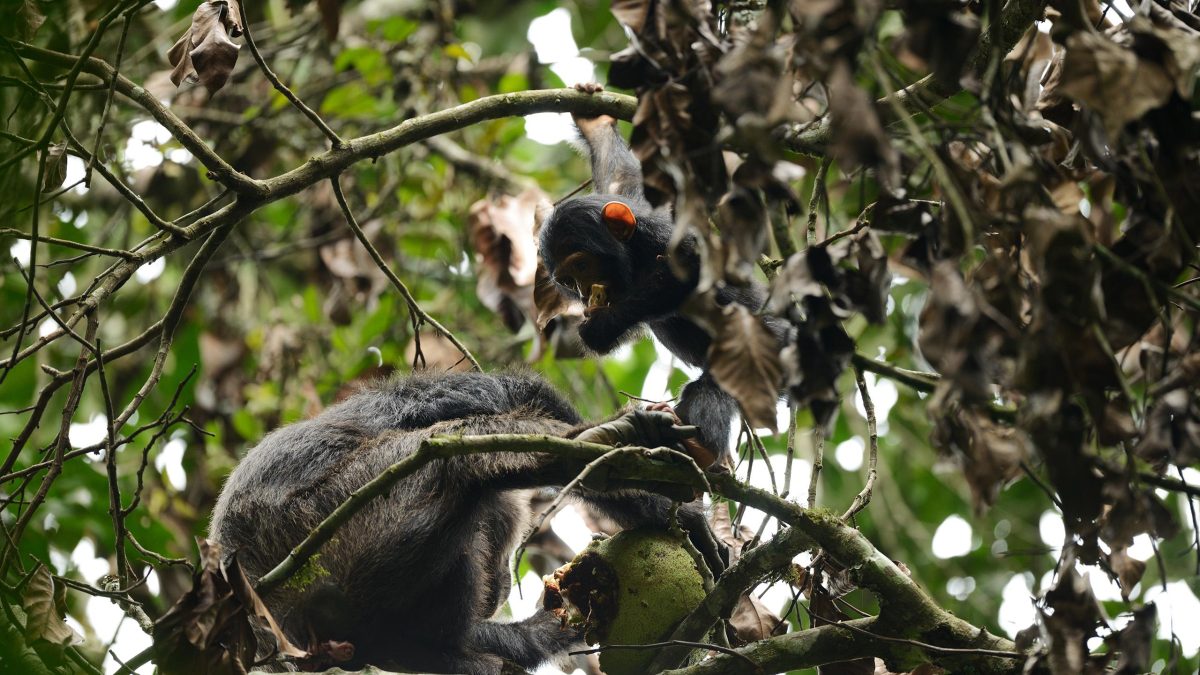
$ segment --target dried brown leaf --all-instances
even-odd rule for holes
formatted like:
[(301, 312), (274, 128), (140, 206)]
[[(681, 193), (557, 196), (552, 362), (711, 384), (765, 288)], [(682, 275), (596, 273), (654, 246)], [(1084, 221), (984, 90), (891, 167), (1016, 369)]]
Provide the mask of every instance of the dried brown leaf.
[(758, 316), (754, 316), (744, 305), (732, 304), (723, 309), (724, 320), (720, 323), (708, 354), (709, 371), (721, 387), (738, 401), (747, 420), (753, 427), (764, 427), (775, 430), (777, 425), (776, 412), (782, 375), (778, 340)]
[(470, 207), (468, 218), (470, 236), (475, 255), (477, 280), (476, 294), (484, 305), (501, 316), (508, 329), (516, 333), (528, 318), (534, 318), (534, 285), (538, 263), (535, 237), (536, 211), (545, 196), (540, 190), (530, 189), (515, 197), (503, 195), (495, 199), (481, 199)]
[(1115, 139), (1124, 125), (1143, 116), (1147, 112), (1163, 104), (1176, 87), (1174, 73), (1167, 70), (1164, 65), (1143, 60), (1133, 51), (1096, 32), (1078, 31), (1068, 36), (1058, 91), (1082, 102), (1102, 117), (1109, 139)]
[(66, 178), (67, 162), (66, 143), (50, 144), (45, 151), (45, 173), (42, 188), (43, 193), (53, 192), (62, 186)]
[(241, 36), (242, 30), (238, 0), (207, 0), (195, 10), (189, 30), (172, 46), (167, 55), (174, 69), (171, 76), (172, 82), (178, 87), (183, 81), (198, 82), (204, 85), (210, 95), (221, 89), (227, 81), (236, 63), (240, 46), (232, 42), (231, 38)]
[(1123, 599), (1128, 601), (1133, 588), (1141, 579), (1146, 569), (1146, 563), (1131, 557), (1124, 546), (1113, 550), (1108, 557), (1110, 567), (1117, 578)]
[(730, 619), (730, 623), (734, 629), (737, 637), (745, 643), (749, 643), (775, 636), (781, 635), (787, 631), (787, 624), (775, 613), (769, 609), (760, 600), (748, 594), (743, 594), (739, 599)]
[(725, 258), (725, 275), (736, 283), (747, 283), (752, 280), (755, 265), (767, 244), (768, 225), (766, 208), (757, 192), (741, 187), (736, 187), (723, 196), (716, 208)]
[(317, 0), (317, 3), (321, 18), (322, 26), (324, 27), (326, 35), (330, 40), (336, 39), (339, 32), (341, 8), (341, 0)]
[(611, 5), (611, 12), (618, 21), (637, 33), (642, 31), (649, 8), (650, 0), (612, 0)]
[(245, 674), (254, 663), (257, 642), (249, 615), (221, 570), (219, 547), (198, 538), (201, 560), (193, 579), (193, 585), (155, 624), (153, 635), (154, 639), (155, 661), (159, 668), (174, 675), (209, 675), (213, 673)]
[(65, 586), (55, 582), (50, 572), (45, 566), (39, 565), (25, 584), (21, 594), (21, 605), (26, 614), (24, 637), (29, 643), (48, 644), (58, 646), (67, 646), (81, 643), (84, 639), (66, 624)]
[(222, 572), (230, 585), (233, 596), (239, 600), (246, 611), (251, 622), (259, 629), (258, 635), (269, 635), (276, 641), (270, 654), (274, 655), (300, 658), (309, 655), (306, 651), (295, 646), (287, 638), (269, 610), (249, 581), (235, 556), (222, 566)]

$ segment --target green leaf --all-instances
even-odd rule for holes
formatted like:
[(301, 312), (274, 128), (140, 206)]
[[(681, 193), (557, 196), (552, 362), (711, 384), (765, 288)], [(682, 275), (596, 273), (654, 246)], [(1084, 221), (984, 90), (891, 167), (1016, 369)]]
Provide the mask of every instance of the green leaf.
[(264, 434), (263, 426), (260, 420), (245, 409), (239, 409), (233, 416), (231, 420), (234, 428), (241, 437), (248, 441), (256, 441), (261, 438)]

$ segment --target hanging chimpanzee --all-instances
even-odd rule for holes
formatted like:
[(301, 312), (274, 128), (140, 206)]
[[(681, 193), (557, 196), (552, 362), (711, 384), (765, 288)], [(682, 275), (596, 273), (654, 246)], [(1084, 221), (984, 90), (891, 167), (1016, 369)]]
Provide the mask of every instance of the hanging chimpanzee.
[[(688, 273), (682, 278), (677, 277), (666, 258), (674, 225), (670, 213), (651, 207), (644, 194), (641, 165), (619, 135), (614, 117), (585, 117), (574, 118), (590, 154), (595, 194), (567, 199), (557, 205), (540, 227), (539, 255), (546, 272), (563, 295), (586, 303), (585, 316), (579, 326), (580, 338), (589, 349), (605, 354), (633, 335), (643, 323), (676, 357), (693, 366), (705, 367), (711, 336), (678, 311), (698, 284), (700, 264), (694, 237), (689, 235), (675, 250), (676, 261)], [(684, 421), (701, 429), (700, 442), (721, 462), (729, 451), (731, 423), (738, 413), (737, 403), (706, 372), (683, 388), (676, 411)], [(767, 298), (766, 288), (753, 284), (744, 287), (720, 286), (715, 294), (719, 306), (737, 302), (756, 312)], [(601, 90), (598, 84), (576, 85), (590, 94)], [(782, 323), (772, 321), (767, 325), (782, 335)]]
[[(510, 555), (530, 520), (528, 489), (569, 480), (571, 476), (546, 477), (555, 457), (547, 453), (490, 453), (437, 458), (371, 502), (344, 524), (313, 560), (312, 573), (263, 597), (290, 641), (313, 652), (328, 652), (332, 644), (354, 656), (341, 667), (375, 666), (424, 672), (499, 674), (505, 659), (530, 670), (579, 643), (582, 637), (545, 609), (523, 621), (507, 623), (489, 621), (510, 593)], [(579, 414), (545, 382), (529, 375), (458, 374), (412, 376), (358, 393), (311, 419), (273, 431), (243, 459), (225, 484), (213, 514), (210, 537), (255, 580), (276, 566), (309, 532), (355, 491), (394, 463), (415, 452), (423, 440), (437, 434), (544, 434), (615, 445), (670, 446), (696, 434), (695, 428), (677, 426), (670, 412), (637, 410), (597, 426), (581, 427)], [(577, 495), (623, 526), (667, 526), (673, 501), (663, 496), (629, 489), (609, 494), (583, 490)], [(677, 517), (716, 574), (724, 563), (698, 500), (680, 506)]]

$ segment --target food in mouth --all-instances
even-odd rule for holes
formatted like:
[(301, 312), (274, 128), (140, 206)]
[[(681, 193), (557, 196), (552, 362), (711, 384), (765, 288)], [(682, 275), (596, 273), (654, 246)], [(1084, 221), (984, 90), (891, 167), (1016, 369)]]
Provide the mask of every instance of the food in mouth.
[(587, 306), (587, 313), (599, 308), (606, 307), (609, 305), (606, 286), (603, 284), (591, 284), (590, 293), (588, 297)]

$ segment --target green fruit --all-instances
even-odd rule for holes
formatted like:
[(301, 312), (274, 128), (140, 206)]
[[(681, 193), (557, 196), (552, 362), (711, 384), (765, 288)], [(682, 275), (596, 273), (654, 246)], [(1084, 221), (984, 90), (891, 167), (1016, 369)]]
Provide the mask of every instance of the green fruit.
[[(555, 574), (567, 613), (574, 621), (583, 621), (586, 641), (599, 646), (649, 644), (667, 640), (675, 626), (705, 598), (702, 578), (691, 555), (684, 549), (682, 537), (660, 530), (633, 530), (620, 533), (610, 538), (594, 541), (570, 563)], [(600, 652), (600, 665), (608, 675), (639, 675), (647, 670), (658, 650), (614, 649)]]

